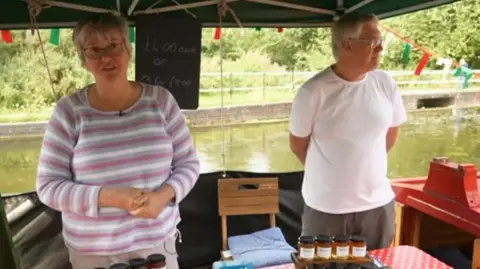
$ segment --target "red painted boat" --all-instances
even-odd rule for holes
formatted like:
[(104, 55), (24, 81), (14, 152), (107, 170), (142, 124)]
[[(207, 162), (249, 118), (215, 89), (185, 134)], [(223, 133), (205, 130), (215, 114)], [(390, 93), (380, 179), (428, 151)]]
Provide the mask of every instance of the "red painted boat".
[(392, 185), (396, 195), (397, 207), (397, 232), (395, 240), (395, 245), (411, 245), (423, 249), (446, 246), (453, 247), (472, 246), (475, 238), (480, 237), (480, 203), (479, 182), (480, 174), (474, 164), (456, 164), (443, 157), (432, 159), (427, 177), (400, 179), (392, 180)]

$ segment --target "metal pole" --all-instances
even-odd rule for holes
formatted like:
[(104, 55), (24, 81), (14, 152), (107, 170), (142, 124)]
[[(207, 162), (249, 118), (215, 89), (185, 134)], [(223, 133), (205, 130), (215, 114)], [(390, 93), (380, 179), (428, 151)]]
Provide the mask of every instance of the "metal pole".
[(262, 97), (263, 95), (262, 99), (265, 104), (266, 101), (266, 91), (265, 93), (266, 88), (265, 90), (266, 84), (265, 86), (266, 82), (266, 76), (265, 72), (263, 72), (262, 83), (262, 88), (263, 86), (262, 93)]

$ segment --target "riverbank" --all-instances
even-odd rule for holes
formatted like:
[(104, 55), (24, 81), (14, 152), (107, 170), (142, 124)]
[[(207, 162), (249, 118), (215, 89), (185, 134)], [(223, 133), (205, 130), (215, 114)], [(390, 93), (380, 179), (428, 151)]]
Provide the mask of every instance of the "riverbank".
[[(426, 175), (428, 167), (428, 163), (434, 156), (446, 156), (460, 163), (475, 163), (480, 164), (480, 158), (477, 151), (480, 142), (477, 138), (480, 130), (480, 106), (473, 109), (463, 109), (456, 111), (450, 108), (422, 109), (408, 112), (408, 121), (402, 129), (398, 144), (389, 154), (389, 178), (399, 178)], [(302, 166), (288, 148), (288, 122), (286, 118), (275, 123), (271, 119), (268, 123), (245, 124), (211, 128), (191, 128), (192, 134), (201, 164), (201, 173), (208, 173), (225, 170), (238, 171), (246, 171), (262, 173), (281, 173), (301, 170)], [(0, 178), (9, 179), (0, 181), (0, 191), (2, 195), (28, 192), (34, 190), (36, 171), (42, 138), (42, 135), (32, 135), (27, 138), (22, 136), (13, 136), (0, 140), (0, 150), (2, 154), (0, 158)], [(10, 200), (12, 204), (18, 204), (22, 201), (14, 198)], [(454, 116), (455, 112), (459, 112), (460, 117)]]
[[(217, 107), (184, 111), (187, 120), (190, 127), (209, 127), (250, 123), (283, 121), (288, 119), (291, 108), (291, 102), (279, 102), (277, 103), (260, 104), (235, 106)], [(459, 92), (455, 90), (402, 91), (402, 95), (407, 111), (411, 112), (435, 109), (468, 108), (480, 106), (480, 89), (472, 89)], [(33, 135), (40, 135), (44, 133), (46, 121), (37, 121), (35, 122), (29, 122), (7, 123), (0, 124), (0, 136)]]

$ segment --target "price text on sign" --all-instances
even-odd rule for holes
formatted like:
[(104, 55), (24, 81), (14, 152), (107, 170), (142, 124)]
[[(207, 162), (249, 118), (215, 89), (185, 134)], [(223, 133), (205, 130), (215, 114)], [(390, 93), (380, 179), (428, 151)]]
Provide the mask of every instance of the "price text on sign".
[(152, 79), (147, 75), (146, 75), (142, 77), (141, 81), (148, 84), (161, 86), (166, 88), (179, 87), (186, 87), (191, 86), (192, 82), (189, 80), (184, 80), (174, 77), (169, 78), (171, 79), (166, 79), (159, 76), (157, 76)]
[[(190, 18), (174, 18), (164, 17), (157, 15), (141, 15), (136, 18), (136, 42), (135, 46), (136, 52), (136, 80), (147, 84), (160, 86), (165, 88), (170, 91), (177, 101), (182, 109), (194, 109), (198, 108), (198, 102), (200, 82), (201, 35), (201, 25), (197, 20)], [(160, 25), (165, 27), (158, 27)]]
[(157, 39), (146, 36), (145, 47), (145, 52), (159, 52), (160, 50), (164, 52), (175, 53), (195, 53), (197, 52), (197, 48), (193, 47), (185, 47), (174, 42), (160, 43), (159, 43)]

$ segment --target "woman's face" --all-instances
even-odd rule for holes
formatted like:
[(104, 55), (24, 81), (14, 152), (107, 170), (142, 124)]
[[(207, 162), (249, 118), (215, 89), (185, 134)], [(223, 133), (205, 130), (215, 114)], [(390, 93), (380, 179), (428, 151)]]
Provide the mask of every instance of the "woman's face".
[(83, 48), (83, 50), (85, 61), (85, 66), (94, 76), (96, 80), (113, 81), (119, 79), (127, 79), (127, 72), (130, 58), (130, 54), (127, 48), (123, 37), (120, 31), (111, 30), (105, 33), (92, 31), (87, 34), (87, 38)]

